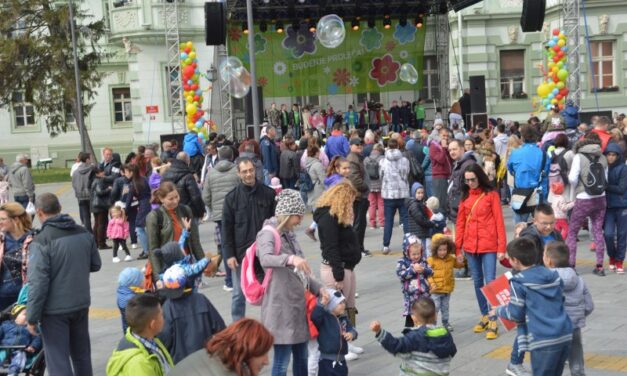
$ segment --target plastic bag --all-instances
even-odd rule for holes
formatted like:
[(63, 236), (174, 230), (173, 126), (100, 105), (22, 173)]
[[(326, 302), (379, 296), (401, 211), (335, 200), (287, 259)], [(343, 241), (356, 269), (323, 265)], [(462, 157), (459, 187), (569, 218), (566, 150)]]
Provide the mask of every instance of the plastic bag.
[(34, 216), (36, 213), (35, 205), (31, 202), (29, 202), (25, 210), (29, 215)]

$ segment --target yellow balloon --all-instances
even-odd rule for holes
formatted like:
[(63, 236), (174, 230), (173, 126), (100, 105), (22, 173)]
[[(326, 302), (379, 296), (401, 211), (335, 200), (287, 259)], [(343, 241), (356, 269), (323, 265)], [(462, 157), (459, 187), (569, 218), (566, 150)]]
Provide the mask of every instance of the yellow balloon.
[(547, 96), (549, 92), (550, 91), (548, 85), (545, 83), (541, 83), (537, 88), (537, 93), (539, 97), (543, 98)]
[(548, 68), (551, 69), (556, 65), (554, 62), (549, 62), (548, 64)]
[(552, 81), (548, 83), (548, 85), (550, 89), (551, 92), (556, 86), (555, 82)]
[(196, 56), (197, 56), (195, 51), (191, 51), (188, 56), (192, 59), (196, 58)]
[(193, 43), (190, 41), (189, 40), (186, 44), (186, 47), (191, 49), (192, 47), (193, 49)]
[(192, 123), (188, 123), (187, 126), (188, 130), (191, 131), (195, 129), (195, 125)]
[(559, 71), (559, 67), (555, 66), (552, 68), (551, 67), (551, 71), (555, 73), (557, 73)]
[(566, 39), (566, 36), (562, 33), (561, 33), (558, 35), (558, 39)]
[(558, 46), (561, 47), (565, 46), (566, 45), (566, 41), (563, 39), (559, 39), (557, 43)]
[(561, 89), (565, 87), (565, 83), (563, 81), (559, 81), (556, 85), (557, 88), (561, 90)]
[(188, 103), (192, 103), (193, 101), (193, 97), (189, 96), (186, 97), (186, 102)]
[(197, 110), (197, 106), (192, 103), (188, 104), (187, 103), (186, 109), (186, 113), (191, 116), (195, 114)]
[(551, 101), (552, 104), (557, 104), (558, 102), (559, 101), (555, 98), (551, 99)]

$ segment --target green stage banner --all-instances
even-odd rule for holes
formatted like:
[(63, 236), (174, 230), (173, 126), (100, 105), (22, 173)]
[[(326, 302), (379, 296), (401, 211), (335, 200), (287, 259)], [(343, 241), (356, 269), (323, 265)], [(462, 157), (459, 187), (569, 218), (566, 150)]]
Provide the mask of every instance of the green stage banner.
[[(326, 95), (399, 91), (404, 90), (421, 90), (423, 83), (423, 58), (425, 34), (425, 27), (418, 29), (409, 22), (403, 27), (397, 24), (385, 30), (381, 21), (377, 21), (375, 28), (364, 27), (357, 31), (352, 30), (350, 23), (345, 23), (346, 38), (339, 47), (332, 49), (325, 48), (315, 38), (315, 33), (310, 32), (304, 22), (296, 32), (289, 24), (284, 33), (278, 34), (271, 26), (267, 32), (261, 33), (255, 26), (256, 76), (258, 85), (263, 87), (263, 97), (282, 97)], [(239, 57), (249, 69), (249, 52), (247, 38), (239, 24), (230, 24), (228, 32), (228, 55)], [(401, 81), (399, 77), (400, 66), (405, 63), (411, 63), (418, 72), (418, 82), (414, 85)]]

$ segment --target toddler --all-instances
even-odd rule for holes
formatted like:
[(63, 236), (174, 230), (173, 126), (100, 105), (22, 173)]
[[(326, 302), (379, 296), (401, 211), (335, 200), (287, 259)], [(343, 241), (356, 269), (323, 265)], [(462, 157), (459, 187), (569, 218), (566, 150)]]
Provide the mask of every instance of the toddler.
[(136, 295), (146, 292), (143, 288), (144, 280), (144, 275), (138, 268), (128, 267), (123, 270), (119, 275), (118, 279), (117, 298), (117, 305), (121, 314), (123, 333), (125, 333), (128, 326), (125, 316), (125, 312), (128, 301)]
[(559, 182), (555, 182), (550, 184), (550, 189), (553, 194), (551, 205), (555, 214), (556, 221), (555, 224), (555, 230), (560, 232), (563, 239), (566, 239), (569, 227), (568, 222), (568, 211), (574, 207), (576, 201), (567, 201), (563, 196), (564, 188), (564, 184)]
[(431, 232), (432, 235), (444, 233), (446, 228), (446, 217), (439, 211), (439, 207), (440, 203), (438, 198), (434, 196), (427, 198), (426, 204), (427, 208), (431, 211), (430, 219), (435, 225)]
[(310, 337), (308, 344), (308, 376), (318, 376), (318, 365), (320, 358), (320, 353), (317, 339), (319, 334), (317, 328), (313, 322), (311, 317), (314, 309), (318, 303), (317, 297), (311, 293), (307, 288), (305, 291), (305, 296), (307, 312), (307, 317), (309, 329)]
[(280, 180), (278, 177), (275, 177), (271, 179), (270, 184), (270, 188), (274, 189), (274, 190), (277, 196), (283, 189)]
[(12, 320), (5, 320), (0, 327), (0, 345), (5, 346), (21, 346), (25, 347), (1, 351), (2, 358), (6, 360), (7, 352), (10, 352), (11, 361), (9, 367), (9, 371), (8, 375), (17, 375), (24, 370), (26, 364), (29, 357), (35, 355), (42, 347), (41, 337), (31, 335), (27, 328), (26, 305), (16, 304), (11, 311)]
[(413, 303), (419, 298), (424, 296), (429, 297), (429, 286), (427, 278), (432, 276), (432, 271), (424, 258), (422, 244), (418, 238), (411, 234), (405, 234), (403, 244), (403, 257), (397, 261), (396, 273), (400, 280), (404, 299), (404, 307), (403, 314), (405, 317), (405, 327), (413, 327), (413, 321), (411, 317), (411, 308)]
[(571, 375), (576, 376), (585, 375), (584, 368), (584, 354), (583, 350), (581, 328), (585, 327), (585, 322), (586, 318), (594, 309), (594, 305), (589, 291), (584, 281), (569, 264), (569, 252), (568, 248), (564, 242), (551, 241), (546, 245), (543, 260), (544, 264), (549, 268), (557, 271), (563, 283), (564, 304), (566, 312), (573, 326), (573, 333), (570, 352), (568, 360)]
[(411, 306), (411, 314), (414, 324), (412, 328), (403, 330), (404, 337), (396, 338), (381, 328), (381, 324), (377, 320), (371, 323), (370, 328), (376, 335), (376, 339), (380, 342), (384, 349), (392, 354), (401, 358), (401, 374), (414, 375), (448, 375), (450, 370), (450, 363), (457, 351), (451, 335), (446, 329), (436, 327), (437, 317), (434, 301), (427, 297), (421, 297)]
[(113, 206), (109, 211), (111, 218), (108, 223), (107, 230), (107, 237), (113, 240), (113, 263), (119, 263), (120, 259), (117, 257), (118, 251), (121, 247), (125, 251), (126, 255), (124, 261), (129, 261), (134, 260), (130, 254), (126, 241), (129, 235), (129, 224), (126, 219), (124, 211), (120, 206)]
[(435, 227), (435, 223), (430, 220), (432, 214), (425, 204), (425, 188), (419, 183), (413, 183), (411, 189), (411, 197), (405, 199), (405, 206), (407, 207), (408, 219), (408, 229), (406, 229), (407, 233), (414, 235), (419, 239), (422, 245), (422, 249), (428, 252), (428, 244), (430, 243), (431, 231)]
[(320, 303), (316, 305), (311, 315), (311, 319), (318, 331), (318, 342), (320, 354), (318, 375), (341, 376), (349, 375), (345, 357), (348, 352), (348, 343), (356, 339), (358, 334), (351, 324), (346, 315), (346, 309), (345, 298), (339, 290), (327, 289), (328, 294), (321, 297)]
[(455, 242), (449, 237), (441, 234), (437, 234), (433, 236), (431, 244), (431, 255), (428, 259), (428, 263), (434, 273), (428, 279), (431, 295), (436, 307), (436, 314), (439, 310), (441, 316), (442, 324), (450, 333), (454, 330), (449, 322), (449, 308), (450, 296), (455, 287), (454, 268), (460, 268), (465, 265), (462, 263), (458, 263), (455, 255)]
[(5, 177), (0, 171), (0, 205), (9, 202), (9, 186), (8, 177)]

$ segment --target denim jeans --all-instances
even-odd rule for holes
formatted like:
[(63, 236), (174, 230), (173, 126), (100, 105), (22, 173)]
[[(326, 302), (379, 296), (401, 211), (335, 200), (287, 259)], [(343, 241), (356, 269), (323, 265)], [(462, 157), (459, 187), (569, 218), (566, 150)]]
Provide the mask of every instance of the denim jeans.
[[(127, 218), (127, 220), (129, 224), (129, 233), (131, 241), (131, 244), (137, 244), (138, 240), (137, 235), (136, 228), (135, 224), (138, 211), (137, 206), (130, 206), (126, 212)], [(146, 251), (147, 249), (149, 247), (146, 247)]]
[(237, 265), (239, 266), (234, 270), (232, 270), (232, 274), (233, 287), (232, 296), (231, 313), (233, 322), (237, 321), (245, 316), (246, 306), (245, 296), (243, 294), (241, 287), (241, 265)]
[(584, 357), (584, 353), (582, 343), (582, 337), (580, 328), (574, 328), (573, 333), (571, 347), (569, 355), (568, 360), (571, 376), (585, 376)]
[(431, 297), (435, 303), (436, 313), (440, 312), (441, 321), (443, 325), (447, 325), (449, 322), (449, 310), (450, 294), (442, 294), (432, 293)]
[(424, 185), (426, 197), (431, 197), (433, 192), (432, 191), (432, 176), (430, 175), (425, 175), (425, 187)]
[(627, 246), (627, 208), (607, 208), (605, 217), (604, 234), (608, 256), (618, 261), (624, 261), (625, 257), (625, 253)]
[(87, 231), (91, 233), (93, 232), (91, 222), (90, 200), (80, 200), (78, 201), (79, 209), (79, 213), (81, 221), (82, 224)]
[(394, 218), (397, 210), (398, 210), (401, 222), (403, 226), (404, 231), (407, 231), (408, 227), (408, 222), (407, 209), (404, 203), (404, 199), (384, 199), (384, 233), (383, 246), (388, 247), (390, 243), (391, 238), (394, 225)]
[(530, 215), (530, 213), (522, 214), (518, 214), (514, 211), (512, 209), (513, 214), (513, 218), (514, 226), (518, 224), (519, 223), (523, 223), (521, 222), (527, 223)]
[(145, 227), (136, 227), (135, 229), (137, 236), (137, 238), (142, 248), (142, 254), (148, 254), (148, 239)]
[(287, 370), (290, 360), (290, 355), (293, 355), (293, 363), (292, 367), (294, 376), (308, 376), (308, 342), (303, 342), (303, 343), (287, 345), (280, 345), (276, 344), (273, 346), (274, 350), (274, 356), (272, 368), (272, 376), (284, 376), (287, 374)]
[(532, 372), (534, 376), (547, 376), (562, 375), (565, 363), (570, 353), (571, 343), (567, 341), (567, 343), (558, 344), (531, 351), (531, 358)]
[(487, 315), (489, 311), (488, 303), (480, 289), (486, 284), (495, 279), (496, 265), (496, 253), (477, 253), (475, 254), (466, 252), (466, 257), (471, 273), (475, 290), (477, 301), (482, 315)]
[(29, 197), (27, 196), (14, 196), (14, 201), (18, 202), (20, 204), (25, 208), (27, 207), (29, 201)]
[(518, 340), (517, 336), (514, 341), (510, 358), (510, 363), (513, 365), (522, 365), (524, 361), (525, 351), (519, 352)]

